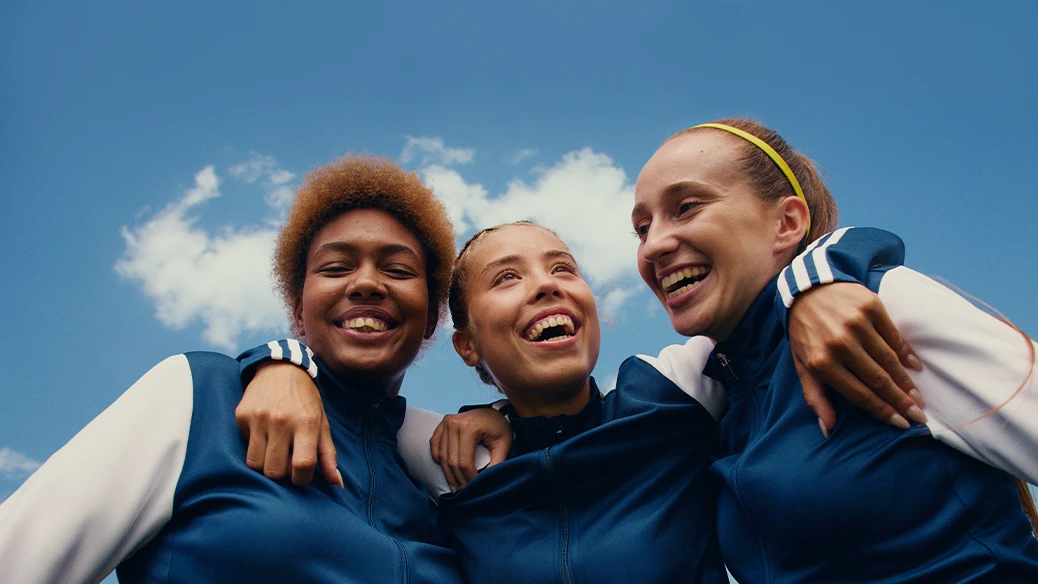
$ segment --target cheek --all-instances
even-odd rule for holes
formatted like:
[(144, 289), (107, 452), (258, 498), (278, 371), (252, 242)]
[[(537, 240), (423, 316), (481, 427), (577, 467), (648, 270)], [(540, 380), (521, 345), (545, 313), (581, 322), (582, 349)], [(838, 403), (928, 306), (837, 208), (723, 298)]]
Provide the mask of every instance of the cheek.
[(639, 249), (639, 254), (637, 258), (637, 265), (638, 271), (644, 283), (652, 289), (656, 287), (655, 269), (653, 267), (651, 263), (643, 259)]

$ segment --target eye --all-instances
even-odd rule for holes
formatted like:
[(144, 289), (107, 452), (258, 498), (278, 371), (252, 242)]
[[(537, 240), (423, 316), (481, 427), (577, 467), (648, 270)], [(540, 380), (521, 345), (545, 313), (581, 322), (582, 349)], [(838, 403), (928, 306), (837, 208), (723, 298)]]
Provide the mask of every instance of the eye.
[(697, 209), (701, 205), (700, 201), (696, 200), (684, 200), (679, 203), (677, 213), (678, 217), (686, 214)]
[(518, 274), (512, 271), (505, 271), (496, 276), (491, 285), (497, 285), (509, 281), (518, 279)]
[(568, 262), (560, 262), (551, 267), (551, 274), (562, 273), (567, 273), (576, 274), (578, 271), (576, 266)]
[(347, 274), (351, 271), (349, 266), (339, 263), (332, 263), (320, 267), (315, 271), (321, 274), (329, 276), (339, 276)]
[(644, 222), (636, 223), (633, 228), (633, 235), (641, 241), (645, 241), (649, 230), (649, 222)]
[(408, 266), (396, 265), (385, 267), (384, 270), (390, 277), (397, 279), (409, 279), (418, 277), (417, 272), (412, 268)]

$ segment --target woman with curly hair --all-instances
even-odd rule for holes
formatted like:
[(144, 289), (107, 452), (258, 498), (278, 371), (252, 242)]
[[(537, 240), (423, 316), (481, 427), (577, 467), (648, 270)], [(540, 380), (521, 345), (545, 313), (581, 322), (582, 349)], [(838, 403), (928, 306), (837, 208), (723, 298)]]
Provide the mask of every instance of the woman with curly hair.
[(397, 454), (396, 435), (405, 420), (405, 401), (398, 394), (404, 374), (439, 321), (447, 292), (455, 238), (445, 208), (417, 178), (385, 159), (348, 155), (306, 175), (277, 243), (275, 273), (296, 333), (306, 338), (309, 350), (292, 341), (266, 348), (304, 366), (314, 374), (337, 455), (337, 468), (305, 490), (292, 490), (246, 466), (246, 445), (232, 417), (257, 359), (197, 351), (173, 356), (154, 367), (49, 460), (0, 507), (0, 582), (98, 582), (115, 568), (121, 582), (460, 582), (455, 552), (436, 524), (436, 514), (427, 494), (409, 478)]

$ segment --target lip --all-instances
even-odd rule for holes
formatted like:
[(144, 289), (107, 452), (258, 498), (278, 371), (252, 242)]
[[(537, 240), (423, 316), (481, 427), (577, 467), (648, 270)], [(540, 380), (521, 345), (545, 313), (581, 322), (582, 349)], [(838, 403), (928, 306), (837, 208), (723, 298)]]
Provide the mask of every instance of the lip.
[[(334, 321), (336, 326), (343, 334), (356, 338), (366, 340), (377, 340), (389, 335), (400, 325), (400, 322), (385, 310), (377, 307), (369, 306), (363, 306), (350, 309), (341, 315)], [(385, 323), (388, 327), (383, 331), (375, 331), (361, 332), (356, 329), (351, 329), (344, 326), (346, 322), (358, 318), (370, 318), (377, 319)]]

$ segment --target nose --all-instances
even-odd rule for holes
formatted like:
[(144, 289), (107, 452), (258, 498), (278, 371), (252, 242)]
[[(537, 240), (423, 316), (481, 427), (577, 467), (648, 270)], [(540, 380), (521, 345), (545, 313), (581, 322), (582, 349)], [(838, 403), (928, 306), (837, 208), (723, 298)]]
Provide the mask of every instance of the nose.
[(347, 282), (346, 295), (353, 299), (384, 298), (386, 295), (386, 290), (382, 275), (375, 265), (364, 263), (357, 268)]
[(639, 246), (639, 260), (652, 264), (658, 264), (660, 260), (677, 248), (677, 240), (674, 236), (673, 231), (666, 222), (655, 222), (649, 225), (648, 230), (644, 239)]
[(562, 298), (564, 294), (556, 277), (548, 271), (540, 271), (530, 276), (534, 283), (533, 292), (536, 300), (540, 300), (547, 297)]

